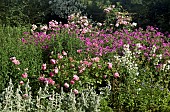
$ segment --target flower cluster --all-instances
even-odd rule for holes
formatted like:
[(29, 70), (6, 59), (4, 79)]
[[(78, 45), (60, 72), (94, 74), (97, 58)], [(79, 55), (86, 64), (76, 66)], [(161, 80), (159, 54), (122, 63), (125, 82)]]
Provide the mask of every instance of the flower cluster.
[(71, 26), (75, 26), (79, 29), (80, 35), (82, 33), (83, 34), (87, 34), (85, 33), (91, 32), (92, 26), (91, 22), (88, 20), (87, 16), (81, 16), (80, 13), (74, 14), (76, 13), (73, 14), (69, 16), (68, 17), (68, 24), (73, 25)]
[(119, 62), (126, 68), (127, 68), (128, 73), (133, 77), (135, 77), (139, 75), (138, 66), (136, 62), (135, 61), (136, 58), (130, 50), (128, 43), (126, 46), (126, 43), (123, 47), (124, 51), (124, 56), (114, 56), (118, 62)]

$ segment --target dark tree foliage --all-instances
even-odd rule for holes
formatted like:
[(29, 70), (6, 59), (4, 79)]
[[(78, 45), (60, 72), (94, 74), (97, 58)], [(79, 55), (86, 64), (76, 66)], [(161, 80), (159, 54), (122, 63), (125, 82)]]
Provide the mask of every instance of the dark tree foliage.
[(23, 25), (30, 24), (37, 22), (39, 22), (43, 21), (43, 17), (47, 14), (49, 10), (48, 9), (48, 0), (16, 0), (1, 0), (0, 3), (0, 19), (1, 24), (3, 24), (13, 26)]
[(3, 24), (13, 26), (24, 25), (29, 24), (42, 23), (46, 23), (48, 19), (49, 20), (54, 19), (62, 21), (63, 18), (66, 19), (68, 15), (81, 11), (83, 11), (83, 10), (85, 7), (80, 0), (0, 0), (0, 24)]
[(141, 27), (146, 27), (147, 25), (151, 25), (159, 28), (160, 30), (165, 32), (168, 31), (170, 32), (170, 26), (169, 28), (170, 22), (170, 0), (111, 0), (113, 4), (114, 3), (117, 2), (121, 2), (121, 3), (129, 12), (134, 13), (133, 20), (139, 23), (137, 24)]

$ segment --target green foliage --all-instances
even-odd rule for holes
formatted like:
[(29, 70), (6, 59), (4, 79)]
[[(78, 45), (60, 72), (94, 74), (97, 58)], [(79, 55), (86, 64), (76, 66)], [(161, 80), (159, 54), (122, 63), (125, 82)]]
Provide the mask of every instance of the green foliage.
[(97, 21), (100, 22), (104, 21), (105, 17), (105, 15), (103, 11), (102, 7), (105, 6), (111, 5), (111, 2), (108, 0), (84, 0), (83, 2), (85, 3), (87, 8), (86, 8), (84, 13), (88, 15), (88, 17), (90, 17), (93, 21)]
[[(25, 71), (24, 69), (28, 68), (28, 73), (30, 78), (34, 78), (34, 75), (37, 74), (39, 69), (40, 69), (41, 65), (38, 64), (43, 62), (42, 61), (41, 49), (39, 49), (33, 45), (29, 45), (25, 46), (21, 41), (21, 37), (23, 36), (23, 32), (27, 31), (28, 28), (24, 27), (4, 27), (0, 26), (0, 44), (1, 42), (0, 52), (1, 56), (0, 57), (1, 68), (0, 73), (0, 90), (1, 92), (9, 81), (10, 78), (12, 78), (15, 85), (19, 84), (19, 81), (22, 80), (21, 76)], [(10, 60), (11, 57), (15, 57), (20, 61), (21, 65), (14, 65)]]

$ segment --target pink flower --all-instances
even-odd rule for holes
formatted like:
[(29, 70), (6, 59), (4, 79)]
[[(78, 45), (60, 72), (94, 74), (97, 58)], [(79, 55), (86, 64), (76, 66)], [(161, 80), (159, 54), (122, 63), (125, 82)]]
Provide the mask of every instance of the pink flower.
[(46, 79), (48, 80), (48, 84), (53, 85), (55, 84), (55, 80), (54, 82), (51, 78)]
[(58, 54), (58, 59), (62, 59), (64, 57), (62, 55)]
[(80, 68), (79, 73), (83, 73), (83, 70), (81, 69)]
[(90, 67), (92, 67), (90, 66), (94, 63), (90, 62), (89, 62), (87, 66)]
[(120, 74), (116, 72), (115, 74), (114, 72), (114, 77), (116, 78), (121, 77), (118, 75)]
[(52, 72), (50, 72), (49, 76), (52, 77), (54, 76), (54, 73)]
[(26, 99), (28, 98), (28, 94), (23, 94), (22, 97)]
[(23, 78), (27, 78), (28, 76), (28, 74), (26, 72), (23, 74), (22, 75)]
[(64, 24), (64, 27), (67, 28), (70, 26), (68, 24)]
[(20, 85), (23, 85), (25, 83), (22, 81), (20, 81)]
[(156, 54), (152, 54), (153, 57), (156, 57)]
[(46, 64), (42, 64), (42, 70), (46, 70), (47, 66), (46, 68)]
[(112, 69), (112, 63), (108, 63), (108, 69)]
[(52, 59), (50, 60), (51, 64), (56, 64), (58, 62), (54, 59)]
[(41, 82), (44, 82), (45, 79), (44, 76), (41, 76), (37, 79)]
[(78, 94), (78, 90), (76, 89), (73, 90), (74, 94)]
[(76, 51), (78, 52), (76, 53), (81, 53), (83, 51), (80, 49)]
[(54, 72), (56, 74), (58, 74), (58, 69), (59, 68), (55, 67)]
[(98, 62), (100, 61), (100, 58), (98, 57), (96, 57), (91, 59), (93, 60), (91, 61)]
[(49, 83), (48, 78), (44, 78), (44, 81), (42, 81), (46, 84), (48, 84)]
[(46, 25), (44, 26), (43, 27), (42, 25), (41, 30), (47, 30), (48, 28), (48, 26)]
[(83, 64), (88, 65), (89, 62), (87, 61), (83, 61)]
[(72, 80), (71, 79), (70, 84), (74, 85), (72, 84), (75, 84), (75, 82), (76, 81)]
[(61, 53), (65, 56), (67, 56), (67, 53), (64, 51)]
[(107, 75), (104, 75), (103, 78), (106, 79), (107, 77)]
[(79, 79), (80, 78), (76, 75), (74, 75), (73, 78), (74, 81), (78, 81)]
[(64, 87), (67, 88), (69, 88), (69, 84), (68, 83), (64, 83)]
[(20, 64), (19, 60), (14, 59), (14, 60), (11, 61), (16, 65), (19, 65)]

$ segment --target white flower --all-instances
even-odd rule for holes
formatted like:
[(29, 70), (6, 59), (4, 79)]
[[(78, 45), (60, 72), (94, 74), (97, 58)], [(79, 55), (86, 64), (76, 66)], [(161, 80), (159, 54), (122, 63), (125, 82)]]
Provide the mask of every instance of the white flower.
[(32, 29), (33, 31), (37, 29), (37, 27), (34, 23), (32, 26)]
[(119, 24), (117, 22), (115, 26), (118, 27), (119, 27)]
[(137, 26), (137, 23), (133, 22), (132, 25), (133, 26)]
[(49, 26), (45, 25), (41, 27), (41, 30), (47, 30), (49, 28), (47, 27)]
[(136, 45), (139, 49), (140, 48), (142, 47), (141, 43), (137, 43)]
[(115, 8), (115, 5), (112, 5), (112, 8)]
[(169, 63), (167, 64), (170, 64), (170, 60), (166, 61)]
[(97, 23), (98, 26), (102, 26), (102, 23)]

